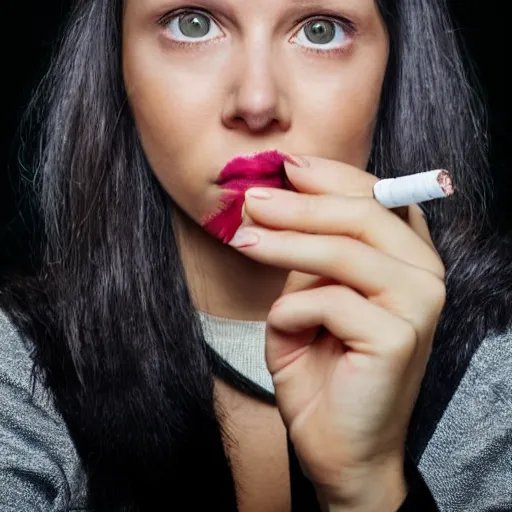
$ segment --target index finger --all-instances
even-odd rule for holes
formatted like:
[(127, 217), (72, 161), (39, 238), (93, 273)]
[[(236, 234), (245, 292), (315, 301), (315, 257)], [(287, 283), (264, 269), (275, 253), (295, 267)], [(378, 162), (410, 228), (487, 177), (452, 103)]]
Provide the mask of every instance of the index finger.
[(371, 174), (354, 166), (335, 160), (306, 155), (291, 155), (292, 159), (300, 165), (295, 165), (289, 161), (284, 161), (284, 167), (293, 186), (297, 188), (297, 191), (312, 194), (335, 194), (352, 196), (373, 197), (373, 186), (380, 180)]
[[(289, 155), (299, 165), (295, 165), (289, 161), (284, 162), (285, 169), (289, 180), (297, 192), (312, 194), (321, 194), (342, 195), (356, 197), (373, 197), (373, 187), (380, 179), (368, 172), (351, 165), (342, 162), (309, 155)], [(426, 221), (422, 211), (416, 204), (411, 206), (392, 210), (437, 253)]]

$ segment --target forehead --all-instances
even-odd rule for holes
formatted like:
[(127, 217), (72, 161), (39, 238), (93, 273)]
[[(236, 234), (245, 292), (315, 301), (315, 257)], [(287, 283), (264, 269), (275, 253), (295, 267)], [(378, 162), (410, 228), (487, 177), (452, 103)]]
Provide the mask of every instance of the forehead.
[(317, 11), (318, 14), (322, 14), (322, 10), (332, 10), (356, 17), (374, 16), (378, 14), (378, 9), (375, 0), (194, 0), (186, 3), (181, 0), (124, 0), (125, 6), (131, 9), (135, 8), (139, 11), (163, 11), (186, 7), (187, 9), (202, 8), (220, 11), (227, 15), (239, 16), (244, 15), (249, 17), (258, 14), (264, 14), (269, 16), (302, 11), (309, 12)]
[[(226, 6), (224, 7), (235, 6), (246, 9), (255, 6), (264, 6), (267, 8), (271, 6), (279, 8), (292, 5), (297, 6), (304, 6), (309, 7), (317, 5), (319, 6), (324, 5), (335, 7), (356, 6), (364, 7), (375, 6), (375, 0), (260, 0), (256, 2), (252, 0), (203, 0), (198, 2), (193, 1), (188, 3), (187, 7), (193, 7), (196, 3), (198, 8), (202, 4), (216, 4)], [(162, 6), (168, 4), (177, 3), (172, 0), (125, 0), (126, 3), (134, 2), (145, 5), (149, 7)]]

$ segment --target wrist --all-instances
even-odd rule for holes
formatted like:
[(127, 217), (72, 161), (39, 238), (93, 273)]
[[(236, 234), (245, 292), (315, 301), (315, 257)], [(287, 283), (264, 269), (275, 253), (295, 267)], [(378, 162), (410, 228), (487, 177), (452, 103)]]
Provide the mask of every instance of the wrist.
[(408, 489), (405, 475), (403, 459), (398, 458), (373, 468), (365, 468), (352, 472), (350, 477), (343, 478), (343, 484), (334, 489), (324, 490), (319, 490), (318, 493), (324, 512), (396, 512), (400, 507), (406, 498)]

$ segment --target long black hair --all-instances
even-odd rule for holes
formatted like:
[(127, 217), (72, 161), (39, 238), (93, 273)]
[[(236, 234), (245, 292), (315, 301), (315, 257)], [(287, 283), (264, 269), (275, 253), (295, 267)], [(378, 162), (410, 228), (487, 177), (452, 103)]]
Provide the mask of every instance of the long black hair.
[[(190, 297), (171, 222), (175, 205), (156, 180), (145, 158), (124, 91), (121, 68), (122, 0), (76, 0), (50, 69), (36, 92), (29, 114), (29, 127), (40, 127), (35, 163), (27, 168), (42, 231), (41, 253), (33, 276), (3, 282), (0, 301), (22, 332), (34, 342), (35, 377), (43, 379), (70, 430), (87, 474), (91, 507), (98, 511), (151, 511), (170, 498), (179, 504), (192, 498), (197, 510), (212, 506), (220, 510), (236, 510), (232, 471), (222, 443), (230, 437), (214, 400), (213, 379), (215, 368)], [(369, 170), (382, 178), (443, 167), (453, 172), (459, 193), (451, 199), (424, 205), (436, 246), (447, 266), (448, 300), (436, 334), (435, 347), (411, 425), (409, 443), (419, 458), (454, 384), (461, 377), (468, 359), (486, 333), (507, 329), (509, 320), (505, 303), (512, 297), (506, 246), (487, 233), (487, 207), (491, 193), (486, 165), (482, 109), (469, 82), (444, 0), (377, 0), (391, 37), (391, 54), (385, 81)]]

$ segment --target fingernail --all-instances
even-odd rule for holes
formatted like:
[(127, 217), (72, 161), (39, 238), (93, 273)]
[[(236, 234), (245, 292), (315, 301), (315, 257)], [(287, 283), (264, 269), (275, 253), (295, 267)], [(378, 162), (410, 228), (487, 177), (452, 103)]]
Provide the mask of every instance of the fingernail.
[(229, 245), (235, 248), (241, 248), (250, 247), (256, 245), (260, 240), (259, 234), (252, 230), (245, 228), (240, 228), (235, 234), (233, 238), (229, 243)]
[(251, 188), (246, 191), (246, 196), (258, 199), (268, 199), (272, 198), (272, 193), (269, 191), (265, 189), (259, 188)]
[(301, 168), (305, 168), (310, 166), (310, 162), (304, 157), (299, 155), (287, 155), (290, 164), (295, 165), (295, 166)]

